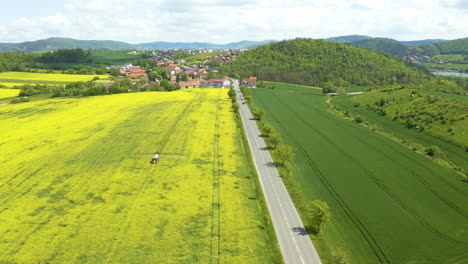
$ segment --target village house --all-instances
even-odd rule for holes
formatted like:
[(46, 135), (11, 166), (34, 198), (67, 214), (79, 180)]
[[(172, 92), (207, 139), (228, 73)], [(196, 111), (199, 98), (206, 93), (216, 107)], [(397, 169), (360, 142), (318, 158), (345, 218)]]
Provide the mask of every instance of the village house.
[(257, 78), (255, 77), (250, 77), (246, 79), (242, 79), (241, 81), (241, 85), (244, 85), (248, 88), (257, 88)]
[(129, 76), (131, 78), (139, 78), (141, 76), (147, 76), (146, 71), (142, 69), (139, 67), (131, 67), (126, 70), (126, 76)]
[(204, 78), (208, 75), (207, 74), (206, 70), (200, 69), (202, 68), (199, 68), (195, 69), (195, 71), (199, 77)]
[(179, 84), (181, 88), (181, 89), (192, 88), (199, 88), (203, 80), (201, 79), (193, 79), (186, 82), (180, 82)]
[(209, 81), (213, 84), (214, 89), (215, 88), (224, 88), (229, 87), (231, 83), (229, 79), (230, 78), (225, 77), (221, 79), (213, 79)]

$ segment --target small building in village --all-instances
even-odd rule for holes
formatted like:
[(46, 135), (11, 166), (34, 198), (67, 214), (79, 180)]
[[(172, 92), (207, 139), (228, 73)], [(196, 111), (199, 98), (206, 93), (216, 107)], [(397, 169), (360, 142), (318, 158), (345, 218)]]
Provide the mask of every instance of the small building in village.
[(250, 77), (246, 79), (242, 79), (241, 81), (241, 85), (244, 85), (248, 88), (257, 88), (257, 78), (255, 77)]
[(180, 82), (179, 84), (181, 88), (181, 89), (192, 88), (199, 88), (203, 80), (201, 79), (194, 79), (184, 82)]
[(214, 79), (210, 80), (213, 85), (214, 88), (226, 88), (230, 86), (231, 82), (228, 77), (225, 77), (221, 79)]

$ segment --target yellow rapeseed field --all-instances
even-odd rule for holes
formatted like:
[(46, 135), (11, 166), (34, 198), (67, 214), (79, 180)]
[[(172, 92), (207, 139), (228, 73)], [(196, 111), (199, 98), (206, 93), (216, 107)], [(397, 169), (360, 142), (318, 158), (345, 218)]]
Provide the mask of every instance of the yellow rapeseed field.
[(8, 83), (32, 83), (36, 82), (39, 83), (43, 83), (52, 82), (50, 83), (59, 82), (69, 82), (88, 81), (92, 80), (96, 76), (97, 76), (101, 79), (107, 79), (111, 76), (107, 75), (88, 75), (70, 74), (39, 73), (23, 72), (2, 72), (0, 75), (0, 84), (5, 85)]
[[(247, 166), (247, 160), (227, 94), (227, 89), (188, 89), (183, 91), (124, 94), (84, 98), (50, 99), (0, 107), (0, 259), (0, 263), (211, 263), (276, 263), (280, 260), (275, 244), (268, 232), (270, 228), (265, 212), (259, 201), (254, 177)], [(161, 152), (159, 165), (150, 164), (152, 154), (157, 151)]]
[(8, 88), (11, 88), (15, 86), (21, 86), (25, 84), (26, 83), (22, 83), (16, 82), (18, 83), (10, 82), (0, 82), (0, 85), (2, 85)]
[(18, 95), (20, 91), (19, 89), (0, 89), (0, 99), (12, 97), (18, 96)]

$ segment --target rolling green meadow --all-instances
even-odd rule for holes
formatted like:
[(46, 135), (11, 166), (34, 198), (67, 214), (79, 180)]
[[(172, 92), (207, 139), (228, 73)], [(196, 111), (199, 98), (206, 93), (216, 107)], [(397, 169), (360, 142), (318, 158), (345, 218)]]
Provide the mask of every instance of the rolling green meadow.
[[(293, 173), (285, 179), (295, 201), (324, 200), (330, 205), (331, 220), (319, 236), (313, 238), (320, 252), (343, 252), (348, 263), (464, 263), (468, 261), (468, 187), (458, 174), (442, 166), (398, 143), (361, 125), (342, 118), (328, 110), (327, 96), (313, 95), (307, 87), (297, 87), (293, 89), (276, 84), (276, 89), (251, 89), (255, 106), (265, 111), (265, 121), (273, 126), (282, 137), (286, 144), (292, 145), (296, 154), (292, 162)], [(300, 203), (299, 208), (306, 224), (305, 214)], [(347, 100), (350, 96), (332, 99), (332, 104), (337, 99)], [(461, 155), (460, 160), (467, 157), (467, 153), (456, 153)], [(288, 182), (298, 182), (293, 187)]]
[[(173, 92), (150, 92), (79, 98), (48, 99), (20, 104), (6, 105), (0, 107), (0, 240), (0, 263), (270, 263), (282, 263), (272, 227), (253, 173), (226, 89), (187, 89)], [(159, 164), (149, 164), (156, 151), (161, 152)]]

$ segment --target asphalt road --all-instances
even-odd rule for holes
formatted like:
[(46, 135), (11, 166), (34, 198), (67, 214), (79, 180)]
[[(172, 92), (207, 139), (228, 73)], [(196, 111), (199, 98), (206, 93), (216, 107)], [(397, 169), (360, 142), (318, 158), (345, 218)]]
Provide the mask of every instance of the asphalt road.
[(284, 260), (286, 264), (321, 264), (320, 259), (308, 235), (292, 201), (274, 164), (270, 154), (250, 111), (247, 104), (243, 104), (243, 97), (239, 88), (239, 84), (237, 80), (233, 80), (233, 86), (237, 93), (237, 98), (240, 108), (240, 112), (256, 168), (266, 201), (267, 205), (277, 237)]

